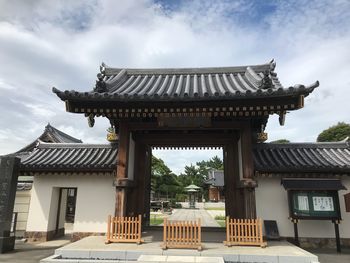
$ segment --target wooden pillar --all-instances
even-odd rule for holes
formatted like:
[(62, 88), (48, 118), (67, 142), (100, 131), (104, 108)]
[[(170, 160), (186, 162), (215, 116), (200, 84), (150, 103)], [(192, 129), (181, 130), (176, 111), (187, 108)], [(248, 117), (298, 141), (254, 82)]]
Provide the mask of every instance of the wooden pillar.
[(225, 192), (225, 208), (226, 216), (229, 216), (233, 218), (244, 218), (244, 208), (245, 204), (244, 203), (243, 194), (239, 186), (240, 179), (239, 176), (239, 165), (238, 144), (237, 137), (232, 142), (224, 146), (224, 170)]
[(149, 222), (150, 193), (150, 186), (151, 152), (151, 148), (141, 142), (137, 141), (135, 143), (135, 158), (134, 173), (135, 187), (132, 189), (130, 203), (128, 199), (127, 214), (135, 213), (136, 214), (141, 214), (143, 218), (142, 223), (143, 225), (147, 225)]
[(245, 215), (244, 217), (248, 219), (255, 219), (256, 217), (256, 205), (255, 192), (255, 188), (253, 187), (244, 187), (243, 189), (244, 193), (245, 211)]
[(128, 173), (127, 174), (128, 166), (129, 144), (129, 132), (127, 124), (128, 123), (122, 122), (119, 125), (119, 134), (118, 132), (119, 140), (118, 146), (117, 165), (117, 171), (115, 183), (116, 187), (115, 215), (116, 216), (125, 216), (126, 214), (127, 189), (123, 182), (127, 181)]
[(256, 210), (255, 189), (256, 183), (253, 179), (254, 173), (253, 150), (252, 133), (252, 128), (249, 122), (244, 123), (240, 133), (242, 162), (242, 170), (243, 176), (241, 184), (244, 202), (244, 218), (256, 218)]
[(241, 139), (241, 147), (242, 161), (243, 179), (248, 179), (246, 178), (252, 179), (254, 174), (253, 152), (252, 143), (252, 136), (251, 125), (248, 123), (244, 123), (240, 133)]
[(144, 211), (144, 217), (145, 225), (149, 225), (150, 219), (150, 204), (151, 184), (151, 172), (152, 162), (151, 164), (152, 158), (152, 151), (151, 147), (147, 146), (146, 146), (144, 159), (145, 157), (145, 168), (144, 187), (144, 203), (143, 207)]

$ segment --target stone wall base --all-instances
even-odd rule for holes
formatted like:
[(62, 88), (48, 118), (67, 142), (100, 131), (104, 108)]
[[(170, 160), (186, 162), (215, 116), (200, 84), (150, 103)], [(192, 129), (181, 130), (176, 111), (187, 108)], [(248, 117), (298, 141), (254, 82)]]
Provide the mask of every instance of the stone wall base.
[(103, 232), (102, 233), (100, 232), (73, 232), (71, 239), (72, 242), (74, 242), (83, 238), (90, 236), (104, 236), (107, 234)]
[(25, 234), (25, 238), (30, 242), (44, 242), (52, 240), (59, 237), (64, 236), (65, 229), (64, 228), (60, 228), (56, 234), (56, 232), (55, 230), (47, 231), (48, 232), (42, 231), (26, 231)]
[[(334, 238), (319, 238), (303, 237), (299, 237), (300, 247), (307, 249), (318, 248), (329, 248), (336, 249), (336, 239)], [(341, 244), (341, 247), (346, 248), (350, 248), (350, 238), (341, 238), (340, 240)], [(294, 237), (287, 237), (286, 240), (292, 243), (294, 243)]]

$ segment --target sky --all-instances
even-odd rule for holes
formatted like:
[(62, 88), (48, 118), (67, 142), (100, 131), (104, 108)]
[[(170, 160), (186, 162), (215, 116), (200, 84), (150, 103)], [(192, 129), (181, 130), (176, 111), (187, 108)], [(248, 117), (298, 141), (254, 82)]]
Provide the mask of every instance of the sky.
[[(97, 118), (94, 128), (89, 128), (86, 120), (82, 115), (65, 112), (65, 105), (51, 90), (53, 86), (61, 90), (89, 91), (93, 88), (101, 62), (113, 67), (207, 67), (263, 64), (274, 58), (277, 62), (276, 71), (282, 84), (287, 88), (296, 84), (309, 85), (319, 79), (320, 85), (305, 101), (305, 108), (287, 114), (285, 126), (279, 125), (277, 116), (271, 116), (266, 129), (270, 140), (285, 138), (293, 142), (313, 142), (321, 131), (341, 121), (350, 122), (350, 1), (344, 0), (317, 1), (311, 0), (289, 1), (235, 1), (215, 0), (200, 1), (102, 0), (49, 1), (43, 0), (0, 0), (0, 155), (13, 152), (28, 144), (39, 136), (47, 123), (87, 143), (106, 143), (106, 133), (109, 123), (105, 118)], [(180, 172), (184, 165), (209, 158), (222, 152), (171, 151), (154, 151), (155, 155), (162, 158), (174, 172)]]

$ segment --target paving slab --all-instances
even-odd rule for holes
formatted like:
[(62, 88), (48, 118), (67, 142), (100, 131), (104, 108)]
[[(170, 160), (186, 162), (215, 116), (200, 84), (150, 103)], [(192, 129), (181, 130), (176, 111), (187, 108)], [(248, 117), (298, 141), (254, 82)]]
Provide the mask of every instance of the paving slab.
[(173, 221), (196, 221), (199, 217), (201, 220), (201, 225), (204, 227), (220, 227), (220, 226), (216, 221), (206, 210), (202, 209), (175, 209), (172, 215), (168, 216), (168, 220)]
[[(268, 242), (268, 248), (235, 246), (231, 247), (224, 246), (223, 243), (203, 242), (203, 251), (198, 251), (195, 249), (173, 249), (161, 250), (162, 242), (157, 241), (151, 242), (146, 242), (142, 245), (123, 243), (104, 244), (104, 237), (99, 236), (95, 237), (91, 236), (65, 246), (56, 250), (55, 254), (65, 258), (95, 259), (97, 258), (102, 259), (135, 260), (142, 255), (152, 255), (167, 256), (167, 263), (172, 257), (183, 256), (182, 260), (191, 260), (191, 263), (197, 257), (222, 257), (225, 261), (236, 262), (260, 262), (283, 263), (293, 262), (296, 263), (311, 263), (318, 262), (318, 257), (285, 241), (274, 241)], [(74, 256), (74, 250), (76, 254)]]

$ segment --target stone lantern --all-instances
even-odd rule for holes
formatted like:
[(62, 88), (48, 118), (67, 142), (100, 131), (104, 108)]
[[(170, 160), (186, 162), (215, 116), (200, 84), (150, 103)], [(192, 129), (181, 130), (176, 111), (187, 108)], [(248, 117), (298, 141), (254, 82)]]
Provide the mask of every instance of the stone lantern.
[(185, 188), (188, 194), (189, 204), (189, 208), (191, 209), (195, 209), (195, 201), (196, 203), (197, 194), (200, 189), (201, 188), (193, 184), (190, 185), (186, 187)]

